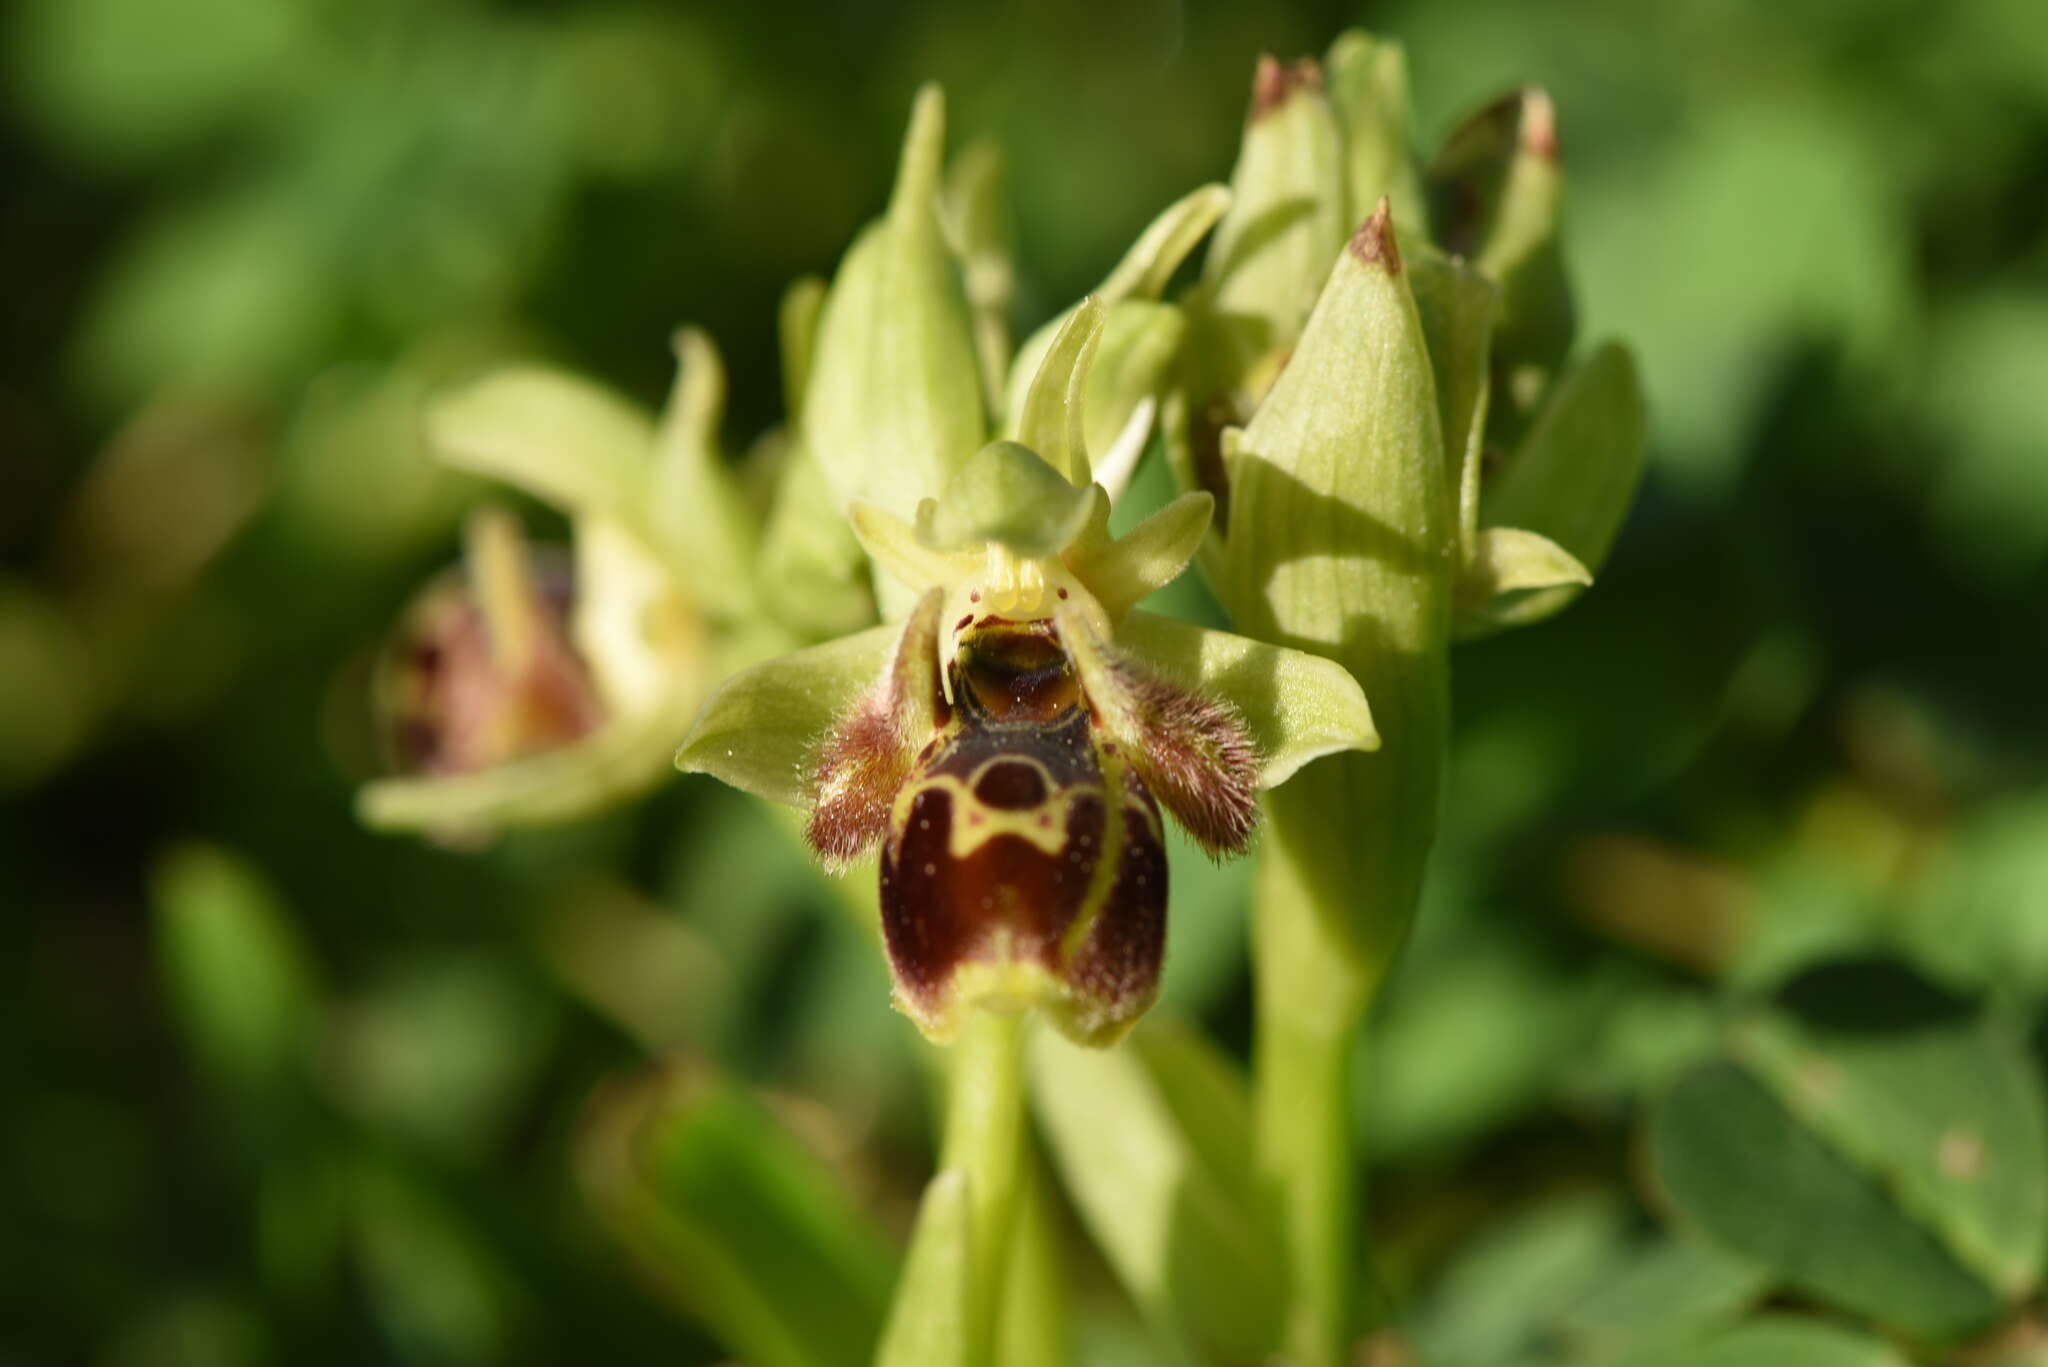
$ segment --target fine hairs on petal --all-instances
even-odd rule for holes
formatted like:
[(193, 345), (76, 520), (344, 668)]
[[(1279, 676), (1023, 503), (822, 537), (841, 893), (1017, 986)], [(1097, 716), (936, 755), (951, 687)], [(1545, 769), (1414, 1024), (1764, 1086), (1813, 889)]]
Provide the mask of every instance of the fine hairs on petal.
[(805, 838), (826, 867), (839, 870), (855, 861), (885, 836), (895, 794), (909, 774), (914, 754), (904, 746), (895, 713), (893, 691), (885, 679), (866, 690), (824, 739), (814, 772), (818, 796), (805, 828)]
[(1234, 708), (1227, 703), (1184, 688), (1140, 668), (1127, 659), (1112, 654), (1109, 661), (1123, 687), (1130, 725), (1134, 731), (1130, 760), (1156, 797), (1212, 858), (1241, 854), (1247, 847), (1258, 816), (1254, 795), (1259, 766), (1258, 753)]
[(1244, 852), (1256, 821), (1255, 793), (1262, 758), (1241, 717), (1232, 705), (1157, 675), (1107, 646), (1079, 613), (1065, 610), (1057, 619), (1061, 638), (1074, 659), (1100, 730), (1124, 749), (1124, 756), (1153, 794), (1213, 858)]
[(838, 870), (853, 862), (885, 837), (894, 801), (945, 705), (939, 687), (936, 646), (943, 591), (935, 589), (927, 593), (909, 617), (881, 677), (864, 691), (824, 737), (814, 768), (815, 802), (804, 834), (825, 865)]

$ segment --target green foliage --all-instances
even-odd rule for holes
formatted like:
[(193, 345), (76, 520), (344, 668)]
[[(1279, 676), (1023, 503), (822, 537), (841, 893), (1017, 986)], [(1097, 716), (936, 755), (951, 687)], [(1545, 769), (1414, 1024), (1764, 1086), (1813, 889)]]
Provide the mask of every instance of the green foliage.
[[(1144, 454), (1112, 521), (1124, 533), (1174, 497), (1160, 451), (1133, 445), (1204, 333), (1183, 261), (1219, 217), (1256, 54), (1322, 51), (1332, 23), (1314, 7), (888, 6), (859, 13), (449, 0), (21, 0), (6, 15), (9, 329), (0, 350), (0, 808), (10, 950), (0, 968), (0, 1319), (23, 1362), (778, 1363), (968, 1360), (973, 1194), (933, 1168), (921, 1042), (889, 1010), (868, 873), (819, 876), (781, 817), (667, 768), (681, 725), (655, 746), (644, 800), (490, 844), (363, 834), (353, 802), (382, 764), (362, 700), (371, 657), (416, 583), (457, 556), (462, 515), (504, 488), (433, 459), (427, 415), (504, 365), (601, 377), (660, 473), (610, 502), (694, 582), (732, 664), (868, 628), (877, 600), (822, 463), (962, 462), (1017, 421), (1071, 303), (1095, 289), (1107, 307), (1075, 441), (1069, 387), (1032, 421), (1108, 478)], [(2048, 741), (2040, 706), (2048, 287), (2042, 251), (2048, 31), (2029, 1), (1644, 7), (1624, 26), (1598, 0), (1396, 2), (1329, 50), (1304, 164), (1250, 157), (1238, 184), (1281, 248), (1226, 291), (1237, 346), (1295, 326), (1343, 238), (1386, 192), (1431, 366), (1457, 545), (1512, 617), (1573, 602), (1542, 630), (1487, 636), (1457, 656), (1439, 841), (1414, 929), (1348, 1068), (1356, 1097), (1331, 1133), (1356, 1162), (1330, 1214), (1365, 1250), (1344, 1290), (1384, 1358), (1455, 1367), (2014, 1367), (2038, 1359), (2048, 1202), (2042, 1107), (2048, 990)], [(1003, 1279), (1000, 1367), (1246, 1361), (1271, 1349), (1286, 1285), (1251, 1160), (1249, 870), (1175, 843), (1163, 1007), (1115, 1054), (1030, 1042), (1040, 1092)], [(944, 215), (914, 230), (962, 256), (960, 293), (930, 281), (951, 408), (894, 418), (902, 451), (836, 445), (898, 357), (845, 341), (894, 286), (784, 287), (832, 271), (887, 192), (915, 81), (942, 82), (955, 146), (1001, 145), (912, 169), (944, 186)], [(775, 730), (755, 784), (794, 792), (817, 726), (871, 675), (881, 636), (814, 676), (764, 674), (713, 721)], [(1536, 213), (1515, 141), (1450, 163), (1431, 156), (1487, 100), (1533, 82), (1555, 111), (1564, 207)], [(1503, 282), (1421, 247), (1460, 169), (1498, 211), (1474, 233)], [(1342, 212), (1273, 213), (1302, 168), (1341, 185)], [(1145, 611), (1229, 626), (1192, 574)], [(1195, 678), (1211, 636), (1133, 616)], [(654, 424), (689, 324), (719, 337), (722, 364), (691, 339), (673, 422)], [(1568, 254), (1579, 347), (1564, 351), (1553, 246)], [(1521, 311), (1520, 349), (1475, 345), (1476, 320)], [(570, 541), (564, 510), (518, 503), (537, 541)], [(574, 472), (549, 445), (524, 471), (550, 495)], [(1402, 728), (1370, 670), (1358, 680), (1384, 740)], [(1500, 360), (1556, 378), (1519, 408)]]

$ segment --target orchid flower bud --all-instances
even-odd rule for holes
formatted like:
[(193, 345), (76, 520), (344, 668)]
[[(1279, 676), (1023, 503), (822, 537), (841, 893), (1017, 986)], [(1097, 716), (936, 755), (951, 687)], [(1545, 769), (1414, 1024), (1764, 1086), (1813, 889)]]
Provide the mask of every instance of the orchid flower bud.
[(488, 377), (444, 399), (430, 414), (429, 437), (438, 457), (456, 467), (505, 480), (565, 509), (574, 532), (573, 555), (527, 548), (508, 514), (485, 512), (472, 521), (465, 571), (431, 585), (405, 620), (382, 673), (381, 697), (397, 775), (366, 785), (359, 802), (364, 819), (375, 826), (468, 835), (586, 815), (642, 792), (668, 772), (660, 760), (686, 730), (725, 654), (743, 653), (757, 602), (752, 587), (752, 526), (715, 446), (725, 382), (716, 352), (700, 332), (679, 335), (680, 376), (660, 422), (598, 388), (555, 372), (520, 368)]

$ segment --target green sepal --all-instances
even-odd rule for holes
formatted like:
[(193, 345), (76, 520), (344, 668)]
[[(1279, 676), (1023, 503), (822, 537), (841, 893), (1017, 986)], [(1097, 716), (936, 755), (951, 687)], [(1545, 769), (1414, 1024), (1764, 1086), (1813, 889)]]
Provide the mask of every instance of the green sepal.
[(1498, 288), (1468, 264), (1423, 242), (1406, 255), (1410, 284), (1422, 326), (1435, 381), (1445, 457), (1445, 469), (1455, 510), (1461, 556), (1469, 561), (1477, 529), (1491, 381), (1491, 342), (1499, 295)]
[(1231, 702), (1262, 759), (1257, 786), (1268, 789), (1284, 782), (1311, 760), (1344, 751), (1371, 751), (1380, 745), (1371, 709), (1357, 680), (1338, 663), (1317, 655), (1273, 645), (1230, 632), (1199, 627), (1141, 611), (1132, 611), (1117, 631), (1114, 644), (1135, 659), (1194, 690)]
[(804, 443), (796, 442), (789, 453), (762, 536), (756, 579), (761, 600), (777, 619), (806, 639), (823, 639), (855, 631), (877, 619), (877, 605), (867, 559), (847, 523), (844, 508)]
[(1647, 414), (1635, 366), (1628, 349), (1611, 342), (1599, 347), (1554, 386), (1519, 448), (1482, 489), (1479, 510), (1481, 522), (1529, 528), (1553, 540), (1595, 573), (1604, 563), (1635, 494), (1641, 476), (1647, 435)]
[(1102, 337), (1107, 310), (1100, 299), (1090, 296), (1069, 312), (1042, 359), (1018, 410), (1015, 438), (1071, 484), (1084, 487), (1093, 482), (1084, 422), (1093, 357)]
[(899, 623), (884, 625), (772, 659), (732, 676), (714, 692), (674, 756), (675, 766), (685, 772), (705, 773), (753, 795), (794, 806), (805, 807), (812, 801), (810, 764), (820, 739), (861, 692), (879, 678), (903, 630)]
[[(1197, 189), (1168, 207), (1151, 222), (1092, 295), (1113, 311), (1123, 303), (1157, 302), (1176, 269), (1228, 208), (1232, 198), (1228, 188), (1211, 184)], [(1022, 404), (1024, 392), (1039, 369), (1045, 353), (1078, 304), (1039, 328), (1019, 349), (1011, 365), (1007, 386), (1006, 421), (1013, 421)]]
[(919, 500), (935, 493), (984, 438), (986, 421), (980, 368), (969, 310), (956, 262), (938, 223), (938, 197), (944, 133), (943, 95), (928, 85), (917, 96), (887, 215), (864, 230), (843, 262), (823, 306), (803, 409), (803, 437), (842, 504), (859, 497), (901, 517), (911, 516)]
[(1463, 638), (1539, 621), (1557, 612), (1594, 580), (1590, 571), (1570, 553), (1540, 534), (1516, 528), (1489, 527), (1480, 531), (1457, 588), (1457, 633)]
[(1008, 211), (1007, 168), (1000, 144), (981, 139), (958, 154), (947, 169), (940, 200), (942, 226), (961, 265), (987, 404), (993, 410), (1000, 401), (1009, 355), (1009, 321), (1015, 295), (1014, 247)]
[(432, 405), (425, 418), (429, 441), (442, 463), (504, 482), (572, 513), (593, 512), (636, 520), (644, 520), (655, 424), (642, 409), (599, 386), (563, 372), (537, 367), (517, 367), (498, 372), (448, 394)]
[(651, 483), (651, 519), (662, 546), (676, 563), (696, 603), (725, 618), (747, 616), (757, 608), (754, 591), (755, 530), (740, 491), (719, 449), (719, 427), (724, 415), (726, 377), (723, 363), (709, 335), (697, 328), (684, 328), (673, 338), (680, 371), (656, 438)]
[(1096, 514), (1064, 557), (1069, 567), (1093, 592), (1112, 623), (1121, 622), (1129, 611), (1154, 592), (1175, 580), (1201, 547), (1211, 524), (1216, 501), (1206, 491), (1195, 491), (1176, 498), (1118, 539), (1109, 538), (1107, 500), (1098, 500)]
[(1393, 222), (1404, 240), (1419, 242), (1426, 237), (1423, 197), (1411, 145), (1411, 111), (1405, 51), (1400, 42), (1373, 36), (1359, 29), (1341, 34), (1328, 51), (1324, 62), (1330, 99), (1344, 134), (1344, 178), (1348, 220), (1362, 220), (1384, 194), (1391, 202)]
[(1208, 184), (1189, 193), (1163, 211), (1144, 230), (1095, 293), (1112, 306), (1127, 299), (1158, 300), (1180, 264), (1229, 209), (1233, 193), (1224, 185)]

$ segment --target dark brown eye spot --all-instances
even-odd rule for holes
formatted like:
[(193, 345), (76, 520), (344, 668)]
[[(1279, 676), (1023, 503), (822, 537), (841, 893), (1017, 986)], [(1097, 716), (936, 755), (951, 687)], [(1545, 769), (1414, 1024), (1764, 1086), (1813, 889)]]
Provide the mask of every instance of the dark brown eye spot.
[(1027, 810), (1038, 806), (1044, 801), (1048, 791), (1044, 776), (1037, 766), (1020, 761), (997, 761), (986, 766), (975, 780), (974, 795), (981, 803), (991, 808), (1007, 811)]
[(1060, 600), (1067, 600), (1069, 596), (1068, 591), (1064, 588), (1057, 589), (1057, 595)]

